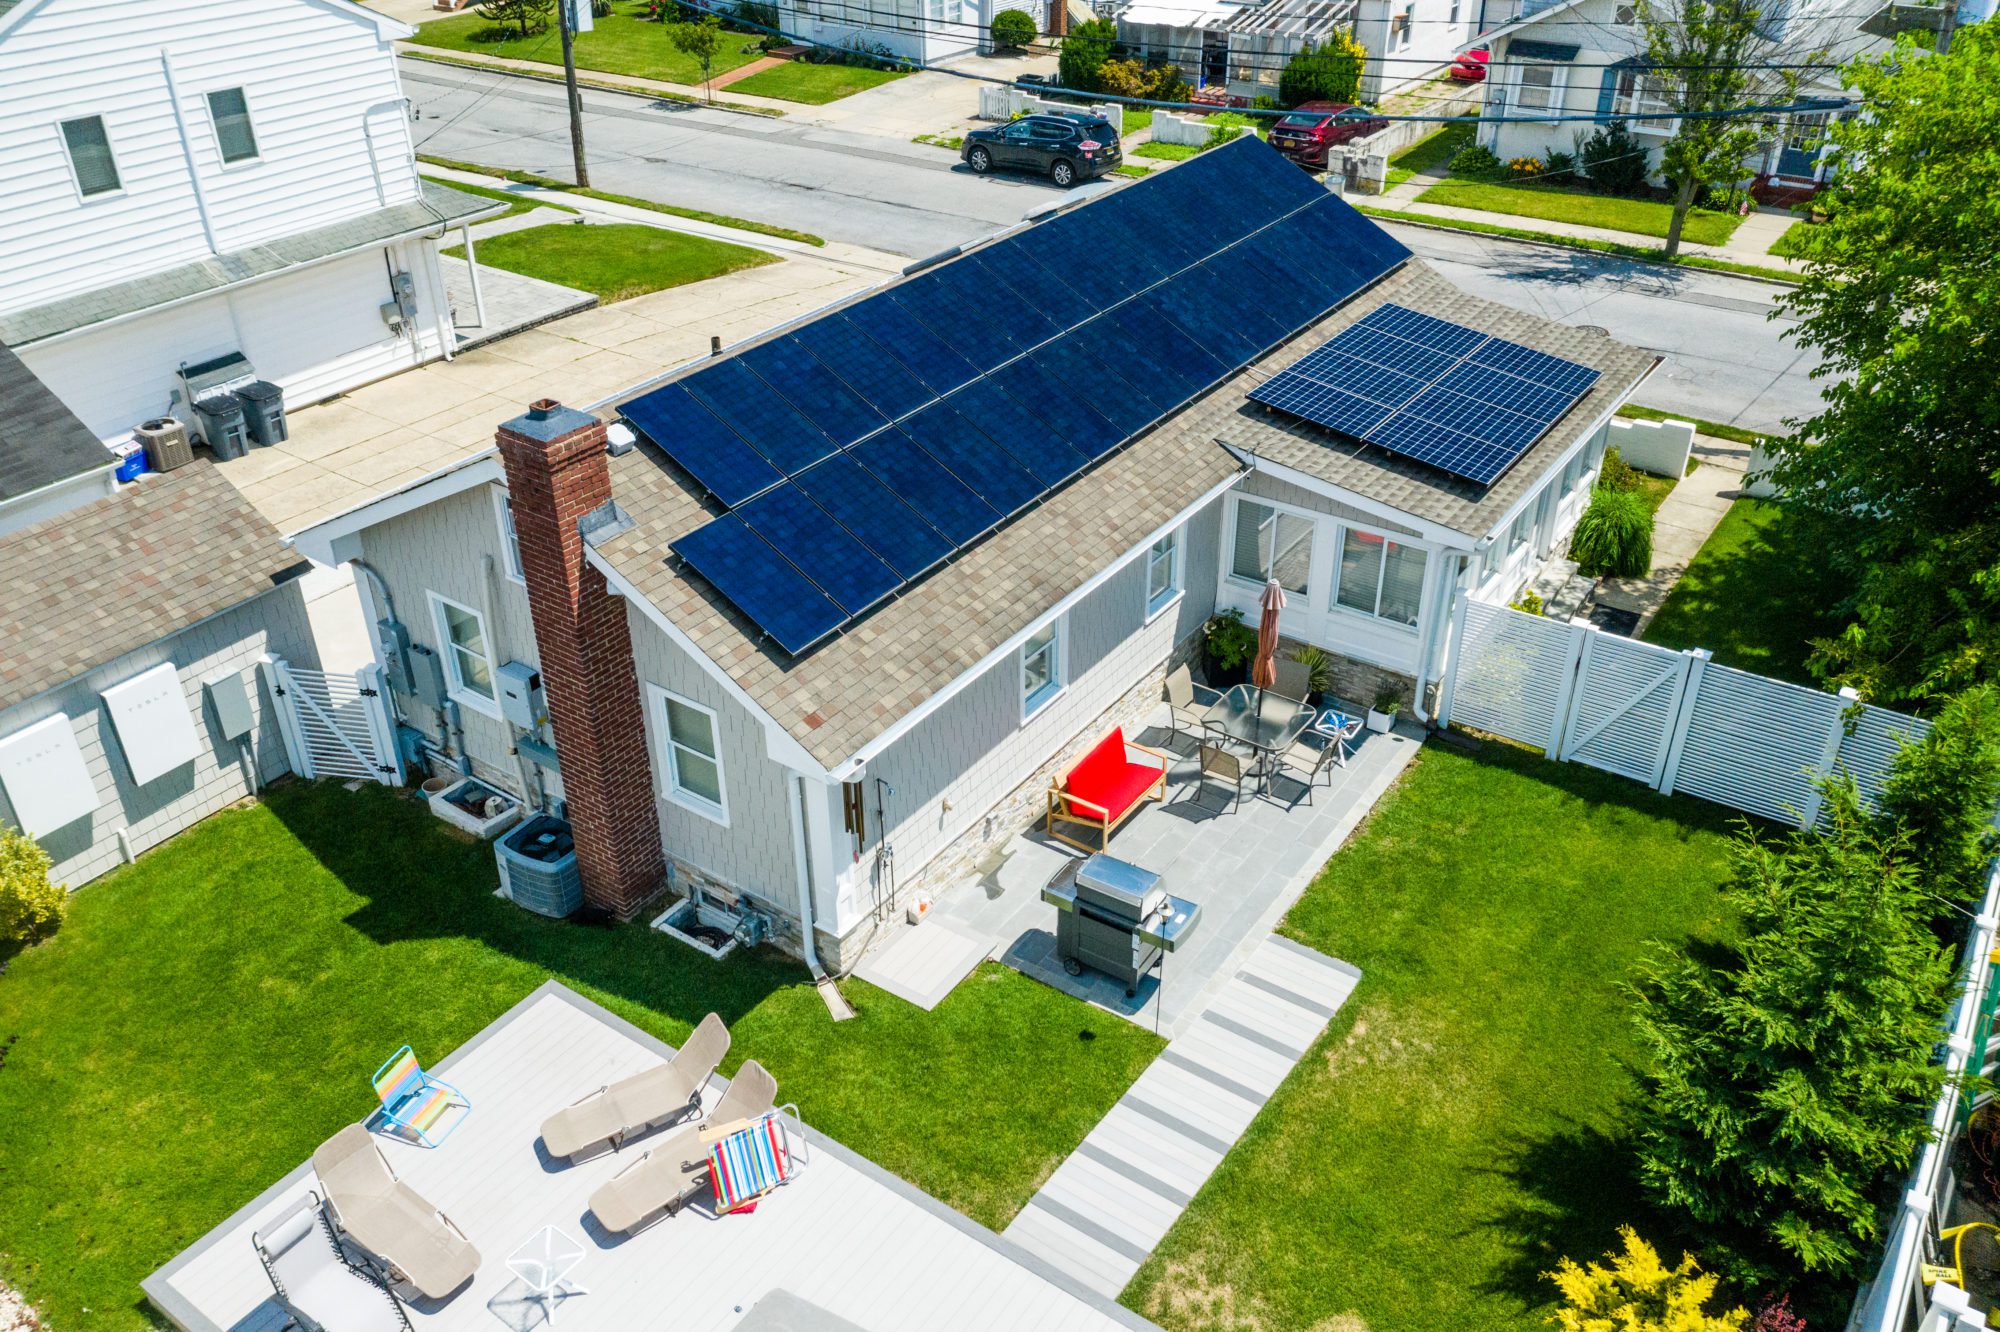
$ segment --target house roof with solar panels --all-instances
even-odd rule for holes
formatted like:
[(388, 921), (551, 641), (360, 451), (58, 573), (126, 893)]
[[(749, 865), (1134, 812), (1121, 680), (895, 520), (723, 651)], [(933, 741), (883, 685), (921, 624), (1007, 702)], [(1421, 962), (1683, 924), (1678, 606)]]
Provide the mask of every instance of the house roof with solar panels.
[(636, 392), (617, 408), (647, 445), (612, 461), (614, 496), (631, 523), (595, 544), (610, 572), (829, 768), (841, 764), (1148, 535), (1257, 468), (1315, 481), (1328, 493), (1474, 545), (1653, 368), (1657, 358), (1608, 339), (1462, 294), (1376, 225), (1248, 137), (1033, 224)]

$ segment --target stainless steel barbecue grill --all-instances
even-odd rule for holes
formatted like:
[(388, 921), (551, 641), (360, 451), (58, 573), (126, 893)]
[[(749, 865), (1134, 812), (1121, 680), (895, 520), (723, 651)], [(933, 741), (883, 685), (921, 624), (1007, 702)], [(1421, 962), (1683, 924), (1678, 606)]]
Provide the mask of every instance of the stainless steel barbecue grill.
[(1070, 975), (1079, 975), (1086, 966), (1119, 981), (1132, 998), (1141, 979), (1187, 939), (1199, 920), (1200, 906), (1167, 893), (1159, 874), (1099, 852), (1081, 860), (1068, 860), (1043, 890), (1043, 900), (1058, 908), (1057, 955)]

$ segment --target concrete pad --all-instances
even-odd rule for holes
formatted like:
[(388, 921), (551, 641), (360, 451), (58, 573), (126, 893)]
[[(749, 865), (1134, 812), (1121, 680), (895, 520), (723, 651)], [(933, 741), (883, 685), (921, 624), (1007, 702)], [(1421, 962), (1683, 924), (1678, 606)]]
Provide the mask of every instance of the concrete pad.
[(929, 1012), (987, 956), (991, 944), (983, 937), (939, 919), (930, 919), (905, 932), (888, 947), (871, 952), (853, 973), (860, 979), (901, 997)]

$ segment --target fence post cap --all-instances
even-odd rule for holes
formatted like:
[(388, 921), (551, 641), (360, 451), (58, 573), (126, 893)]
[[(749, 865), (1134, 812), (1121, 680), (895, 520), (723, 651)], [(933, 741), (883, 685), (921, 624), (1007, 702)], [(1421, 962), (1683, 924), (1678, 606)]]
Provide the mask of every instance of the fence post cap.
[(1969, 1056), (1972, 1050), (1972, 1041), (1968, 1036), (1960, 1035), (1955, 1035), (1947, 1039), (1946, 1044), (1947, 1048), (1955, 1054)]
[(1931, 1204), (1928, 1196), (1920, 1190), (1912, 1189), (1906, 1192), (1902, 1201), (1903, 1210), (1917, 1214), (1924, 1214), (1928, 1212)]
[(1849, 701), (1857, 701), (1860, 697), (1858, 691), (1854, 688), (1850, 686), (1841, 686), (1837, 692), (1838, 696)]
[(1975, 925), (1979, 928), (1989, 930), (2000, 929), (2000, 915), (1989, 913), (1983, 913), (1974, 917)]

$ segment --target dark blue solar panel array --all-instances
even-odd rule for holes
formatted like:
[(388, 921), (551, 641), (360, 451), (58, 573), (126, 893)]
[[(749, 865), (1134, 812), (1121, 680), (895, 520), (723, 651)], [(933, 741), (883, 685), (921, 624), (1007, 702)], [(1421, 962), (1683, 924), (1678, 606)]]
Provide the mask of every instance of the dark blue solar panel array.
[[(790, 654), (808, 649), (1402, 262), (1409, 252), (1262, 144), (1247, 138), (1029, 228), (626, 403), (625, 418), (732, 512), (673, 543), (673, 549)], [(1181, 328), (1172, 312), (1202, 312), (1200, 337)], [(1478, 364), (1492, 372), (1519, 373), (1515, 366)]]
[(1251, 392), (1249, 398), (1322, 426), (1382, 447), (1484, 485), (1490, 485), (1548, 430), (1598, 379), (1599, 371), (1403, 307), (1387, 303)]

